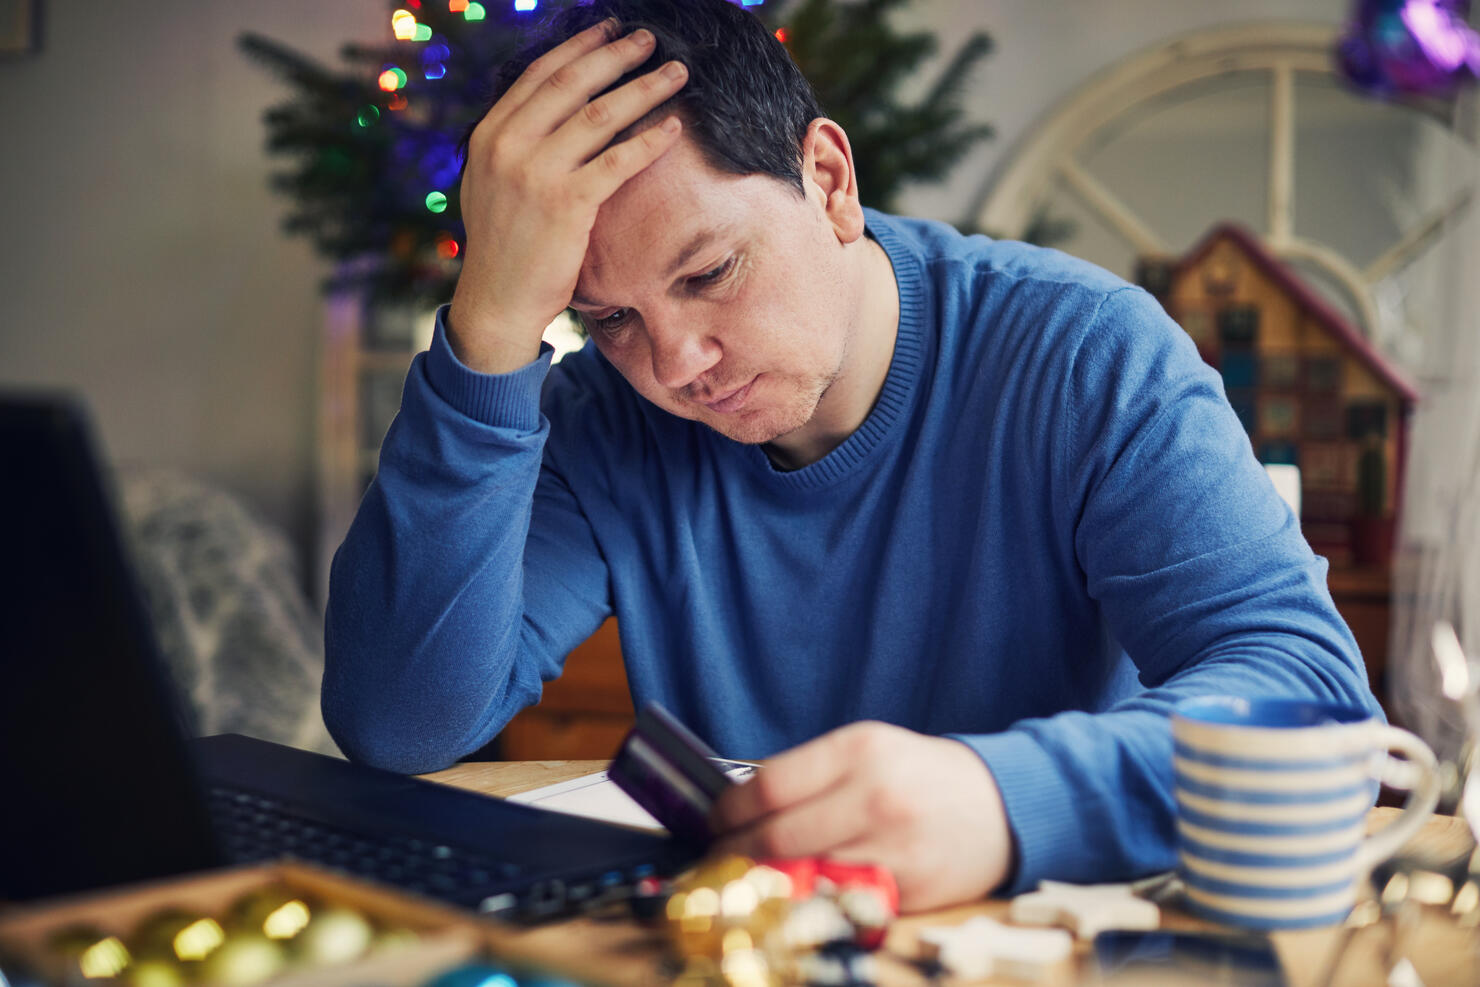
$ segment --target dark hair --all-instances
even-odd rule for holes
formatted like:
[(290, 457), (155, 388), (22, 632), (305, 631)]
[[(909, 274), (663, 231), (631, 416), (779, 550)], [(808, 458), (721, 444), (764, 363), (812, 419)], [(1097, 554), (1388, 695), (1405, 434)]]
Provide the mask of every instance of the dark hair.
[(568, 38), (608, 18), (616, 19), (618, 36), (646, 27), (656, 38), (655, 51), (645, 63), (616, 81), (608, 91), (672, 59), (688, 66), (690, 78), (679, 92), (619, 137), (670, 114), (677, 115), (707, 163), (718, 171), (741, 175), (768, 174), (802, 191), (802, 143), (811, 121), (823, 115), (811, 87), (786, 50), (757, 17), (726, 0), (584, 0), (554, 14), (536, 38), (502, 67), (496, 79), (493, 102), (502, 96), (532, 61)]

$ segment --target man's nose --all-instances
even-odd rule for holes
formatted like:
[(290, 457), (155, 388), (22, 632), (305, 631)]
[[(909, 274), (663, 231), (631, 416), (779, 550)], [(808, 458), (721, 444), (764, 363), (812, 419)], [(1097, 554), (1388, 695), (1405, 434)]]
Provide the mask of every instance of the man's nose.
[(718, 342), (708, 329), (675, 317), (648, 318), (647, 323), (654, 379), (661, 385), (671, 390), (681, 390), (689, 385), (721, 360), (722, 350)]

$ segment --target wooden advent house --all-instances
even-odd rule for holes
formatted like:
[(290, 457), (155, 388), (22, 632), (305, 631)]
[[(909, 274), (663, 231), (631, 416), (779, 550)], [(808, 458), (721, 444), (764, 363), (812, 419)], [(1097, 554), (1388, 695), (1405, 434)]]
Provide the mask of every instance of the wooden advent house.
[(1258, 460), (1267, 464), (1291, 464), (1299, 468), (1301, 526), (1314, 551), (1330, 560), (1332, 596), (1358, 639), (1379, 695), (1387, 644), (1387, 619), (1392, 535), (1402, 484), (1407, 426), (1418, 395), (1412, 383), (1325, 300), (1268, 251), (1254, 235), (1233, 225), (1215, 227), (1183, 259), (1142, 262), (1140, 280), (1193, 339), (1205, 361), (1221, 372), (1229, 401), (1248, 433)]

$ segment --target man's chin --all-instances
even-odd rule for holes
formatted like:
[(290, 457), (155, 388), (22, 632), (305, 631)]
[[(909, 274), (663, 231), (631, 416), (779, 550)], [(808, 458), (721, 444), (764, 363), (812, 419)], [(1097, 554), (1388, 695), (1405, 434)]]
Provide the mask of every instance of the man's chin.
[(781, 415), (758, 413), (730, 416), (704, 416), (701, 420), (706, 426), (737, 443), (749, 445), (763, 445), (772, 443), (802, 428), (811, 419), (809, 414), (795, 412)]
[(766, 421), (740, 422), (726, 422), (704, 421), (703, 424), (725, 437), (740, 444), (753, 445), (763, 445), (771, 442), (794, 430), (787, 428), (782, 428)]
[(694, 403), (668, 404), (668, 410), (700, 423), (734, 442), (749, 445), (764, 445), (781, 440), (807, 426), (817, 414), (826, 386), (812, 388), (768, 389), (768, 393), (753, 394), (749, 405), (731, 413), (723, 413)]

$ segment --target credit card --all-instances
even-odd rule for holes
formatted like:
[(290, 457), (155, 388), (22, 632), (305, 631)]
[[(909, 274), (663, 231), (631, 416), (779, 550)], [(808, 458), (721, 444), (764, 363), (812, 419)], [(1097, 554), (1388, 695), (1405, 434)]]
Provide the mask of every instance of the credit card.
[(634, 727), (624, 739), (608, 771), (608, 777), (674, 835), (684, 841), (703, 847), (713, 840), (707, 818), (717, 796), (734, 783), (718, 765), (718, 755), (657, 702), (650, 702), (638, 713)]

